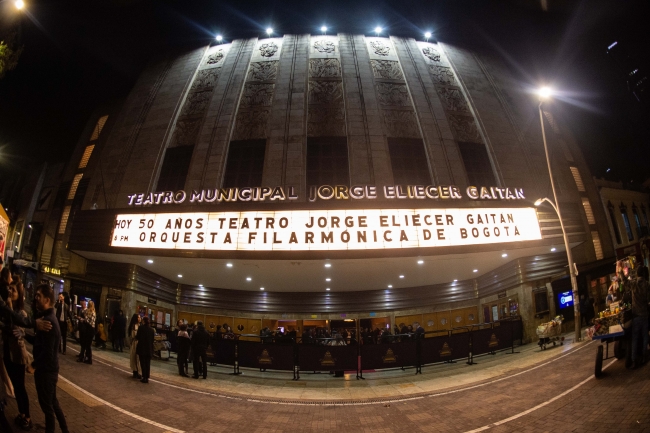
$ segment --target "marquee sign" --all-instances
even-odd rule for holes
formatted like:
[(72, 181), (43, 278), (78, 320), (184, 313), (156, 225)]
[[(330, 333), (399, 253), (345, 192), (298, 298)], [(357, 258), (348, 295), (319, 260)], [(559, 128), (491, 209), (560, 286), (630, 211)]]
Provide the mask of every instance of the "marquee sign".
[(535, 208), (486, 208), (482, 209), (390, 209), (263, 211), (126, 214), (116, 215), (110, 245), (114, 247), (195, 250), (260, 251), (364, 250), (418, 248), (515, 242), (542, 239)]

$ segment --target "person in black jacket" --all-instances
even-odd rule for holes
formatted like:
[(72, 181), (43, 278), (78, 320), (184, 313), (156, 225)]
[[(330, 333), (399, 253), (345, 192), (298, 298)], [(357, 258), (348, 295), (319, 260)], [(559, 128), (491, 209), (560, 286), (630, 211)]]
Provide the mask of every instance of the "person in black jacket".
[(136, 336), (137, 343), (136, 352), (140, 362), (142, 373), (141, 383), (147, 383), (150, 375), (150, 365), (154, 350), (153, 347), (155, 332), (150, 326), (150, 319), (145, 316), (142, 320), (142, 324), (138, 329)]
[(177, 339), (176, 339), (178, 348), (177, 357), (177, 363), (179, 375), (185, 377), (189, 377), (187, 373), (187, 362), (189, 354), (191, 342), (187, 330), (187, 325), (179, 321), (178, 328)]
[(61, 345), (58, 352), (65, 355), (66, 351), (67, 337), (68, 328), (67, 323), (70, 318), (69, 305), (65, 303), (65, 298), (63, 293), (59, 293), (58, 300), (55, 305), (55, 314), (58, 321), (61, 334)]
[(197, 328), (194, 332), (191, 339), (191, 347), (193, 355), (193, 365), (194, 373), (193, 378), (198, 379), (199, 377), (199, 372), (202, 366), (203, 379), (207, 379), (207, 349), (210, 342), (209, 334), (204, 327), (203, 322), (199, 321), (197, 323)]

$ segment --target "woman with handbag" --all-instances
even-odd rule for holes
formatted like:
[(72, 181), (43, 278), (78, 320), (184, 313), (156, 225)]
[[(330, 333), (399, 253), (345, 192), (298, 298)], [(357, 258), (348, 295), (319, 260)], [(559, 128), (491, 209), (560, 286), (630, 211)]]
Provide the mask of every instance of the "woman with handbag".
[(141, 318), (138, 314), (134, 314), (131, 320), (128, 328), (128, 332), (130, 339), (130, 366), (133, 373), (133, 378), (138, 379), (142, 379), (141, 372), (141, 368), (137, 353), (137, 342), (136, 335), (141, 322)]
[[(5, 326), (3, 333), (4, 342), (3, 349), (3, 358), (6, 369), (13, 386), (19, 412), (19, 414), (15, 419), (16, 424), (23, 430), (31, 430), (33, 426), (30, 416), (28, 395), (25, 386), (25, 375), (27, 366), (31, 363), (32, 358), (26, 348), (24, 339), (13, 334), (15, 330), (20, 331), (16, 325)], [(27, 313), (24, 310), (24, 289), (21, 281), (17, 281), (9, 286), (9, 295), (7, 305), (23, 317), (27, 317)]]

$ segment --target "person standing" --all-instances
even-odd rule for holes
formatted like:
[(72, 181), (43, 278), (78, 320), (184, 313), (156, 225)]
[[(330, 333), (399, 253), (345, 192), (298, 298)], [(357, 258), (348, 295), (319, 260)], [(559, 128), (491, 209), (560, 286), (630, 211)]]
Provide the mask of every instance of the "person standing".
[(153, 347), (155, 332), (150, 326), (150, 320), (147, 316), (142, 319), (142, 324), (138, 329), (136, 335), (137, 345), (136, 350), (140, 363), (142, 371), (142, 376), (141, 383), (147, 383), (150, 376), (150, 363), (154, 351)]
[(126, 330), (126, 318), (124, 314), (123, 310), (119, 310), (117, 314), (114, 319), (112, 329), (113, 347), (115, 351), (123, 352), (124, 346), (124, 342)]
[(209, 334), (205, 329), (202, 321), (197, 321), (197, 328), (193, 333), (191, 341), (191, 347), (193, 355), (193, 367), (194, 371), (193, 378), (198, 379), (200, 370), (202, 373), (203, 379), (207, 379), (207, 350), (210, 340)]
[[(92, 350), (91, 348), (94, 335), (96, 316), (94, 304), (92, 300), (87, 303), (87, 307), (81, 311), (80, 324), (81, 328), (80, 335), (81, 351), (79, 357), (78, 362), (83, 362), (88, 364), (92, 364)], [(86, 303), (82, 301), (82, 306)]]
[(66, 354), (67, 336), (68, 328), (67, 324), (69, 319), (69, 311), (68, 306), (65, 302), (65, 298), (62, 292), (58, 295), (58, 300), (55, 305), (55, 312), (57, 319), (59, 323), (59, 327), (61, 332), (61, 341), (62, 343), (59, 349), (59, 353)]
[(188, 359), (190, 348), (191, 341), (188, 334), (187, 329), (187, 325), (179, 321), (178, 327), (177, 342), (178, 347), (177, 360), (179, 375), (185, 377), (189, 377), (187, 373), (188, 369)]
[[(648, 268), (643, 266), (638, 269), (637, 280), (631, 284), (631, 293), (632, 297), (631, 308), (633, 317), (632, 326), (632, 348), (631, 352), (632, 362), (631, 368), (635, 368), (644, 364), (647, 360), (648, 332), (649, 328), (648, 321), (649, 310), (648, 303), (650, 300), (648, 285)], [(637, 359), (638, 349), (641, 346), (640, 360)]]
[(130, 366), (133, 373), (133, 378), (138, 379), (142, 379), (141, 372), (141, 367), (136, 350), (137, 352), (137, 346), (138, 342), (136, 337), (141, 321), (141, 316), (137, 314), (134, 314), (131, 320), (129, 325), (128, 330), (130, 341)]

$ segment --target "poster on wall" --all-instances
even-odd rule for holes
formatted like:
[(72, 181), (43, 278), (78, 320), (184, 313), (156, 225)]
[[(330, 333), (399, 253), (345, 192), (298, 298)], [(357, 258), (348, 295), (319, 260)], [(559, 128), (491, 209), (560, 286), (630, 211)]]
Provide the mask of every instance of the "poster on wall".
[(1, 204), (0, 205), (0, 256), (4, 263), (5, 255), (5, 248), (9, 225), (9, 218), (5, 212)]

